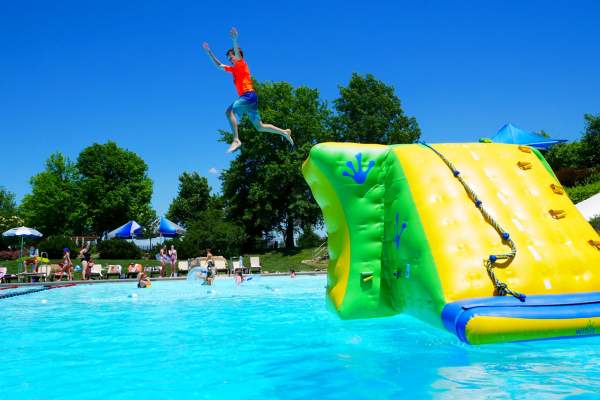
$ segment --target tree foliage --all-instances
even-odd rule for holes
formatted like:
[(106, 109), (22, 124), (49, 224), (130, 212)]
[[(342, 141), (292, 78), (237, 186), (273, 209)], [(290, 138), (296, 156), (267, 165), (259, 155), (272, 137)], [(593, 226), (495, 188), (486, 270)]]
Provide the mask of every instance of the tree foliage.
[[(245, 119), (240, 125), (240, 138), (243, 144), (236, 158), (222, 175), (223, 193), (229, 216), (238, 224), (243, 227), (247, 235), (246, 247), (251, 247), (255, 238), (260, 237), (272, 231), (278, 231), (283, 235), (287, 247), (294, 247), (293, 236), (300, 226), (316, 224), (321, 215), (308, 186), (301, 175), (301, 164), (314, 144), (330, 138), (329, 121), (330, 113), (326, 103), (320, 100), (318, 90), (305, 87), (294, 88), (288, 83), (255, 82), (255, 88), (259, 97), (259, 108), (263, 122), (290, 129), (296, 146), (293, 150), (286, 141), (277, 135), (259, 132)], [(223, 141), (231, 141), (231, 134), (222, 131)]]
[(17, 208), (15, 200), (15, 195), (4, 187), (0, 186), (0, 215), (5, 217), (12, 216), (17, 214)]
[(213, 255), (222, 255), (226, 257), (239, 256), (246, 238), (243, 226), (238, 225), (232, 222), (226, 221), (224, 211), (215, 208), (202, 211), (190, 225), (186, 234), (182, 239), (178, 239), (164, 243), (167, 245), (174, 244), (177, 249), (179, 258), (190, 258), (205, 255), (206, 249), (211, 248)]
[(596, 116), (585, 114), (584, 117), (586, 121), (586, 129), (581, 141), (581, 161), (583, 166), (592, 168), (596, 167), (596, 168), (600, 167), (600, 115)]
[(38, 245), (40, 249), (47, 253), (49, 258), (54, 259), (59, 259), (63, 257), (63, 248), (69, 248), (72, 260), (77, 254), (79, 250), (79, 248), (73, 240), (69, 236), (63, 235), (52, 235), (44, 238)]
[(340, 97), (334, 101), (335, 109), (337, 113), (334, 119), (334, 126), (337, 140), (364, 143), (392, 144), (399, 143), (412, 143), (420, 138), (420, 130), (415, 117), (407, 117), (402, 110), (400, 99), (395, 95), (394, 88), (377, 79), (369, 73), (364, 77), (354, 72), (347, 87), (340, 87)]
[(584, 117), (586, 124), (586, 129), (580, 141), (555, 145), (546, 153), (545, 157), (549, 164), (555, 172), (558, 179), (564, 186), (571, 187), (569, 194), (574, 202), (581, 201), (597, 192), (594, 191), (600, 181), (600, 117), (587, 114)]
[(206, 210), (211, 204), (211, 189), (206, 178), (200, 175), (196, 172), (191, 173), (185, 172), (179, 177), (179, 186), (177, 195), (172, 202), (166, 215), (171, 220), (183, 226), (190, 226), (194, 221), (198, 220), (202, 212)]
[[(9, 229), (23, 225), (24, 222), (18, 214), (18, 211), (15, 200), (15, 195), (0, 185), (0, 233), (1, 233)], [(13, 244), (17, 241), (13, 238), (6, 238), (0, 235), (0, 249), (10, 244)]]
[(30, 181), (32, 189), (31, 193), (24, 196), (20, 209), (26, 224), (39, 230), (45, 235), (65, 234), (82, 232), (86, 223), (85, 214), (85, 207), (81, 198), (78, 182), (79, 175), (75, 165), (59, 152), (51, 154), (46, 162), (44, 171), (32, 177)]
[(97, 246), (97, 250), (99, 253), (99, 257), (105, 259), (137, 259), (141, 258), (141, 249), (134, 244), (125, 240), (115, 239), (105, 240), (99, 242)]
[(77, 167), (81, 175), (80, 192), (87, 208), (87, 215), (91, 223), (91, 230), (97, 234), (110, 230), (129, 220), (135, 220), (143, 226), (151, 223), (156, 217), (155, 211), (151, 208), (152, 182), (147, 173), (148, 168), (145, 162), (135, 153), (118, 147), (116, 143), (110, 141), (104, 144), (94, 144), (84, 149), (79, 155), (77, 162)]

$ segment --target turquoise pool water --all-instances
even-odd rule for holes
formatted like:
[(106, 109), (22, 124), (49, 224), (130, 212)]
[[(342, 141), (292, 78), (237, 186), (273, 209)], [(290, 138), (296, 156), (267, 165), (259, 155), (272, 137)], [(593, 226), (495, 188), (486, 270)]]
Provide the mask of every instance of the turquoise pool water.
[(325, 276), (300, 276), (295, 279), (285, 277), (257, 278), (238, 288), (231, 279), (219, 279), (211, 289), (193, 282), (154, 282), (151, 289), (137, 289), (129, 283), (78, 286), (47, 291), (1, 300), (0, 399), (232, 399), (243, 398), (330, 399), (465, 398), (596, 398), (600, 392), (600, 338), (591, 338), (471, 347), (461, 343), (454, 337), (409, 317), (343, 321), (326, 309), (324, 298)]

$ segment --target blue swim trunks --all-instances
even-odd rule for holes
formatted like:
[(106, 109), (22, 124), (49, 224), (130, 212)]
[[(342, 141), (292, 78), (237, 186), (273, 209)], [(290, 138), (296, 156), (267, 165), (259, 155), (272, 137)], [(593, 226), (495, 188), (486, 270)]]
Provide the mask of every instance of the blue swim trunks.
[(251, 122), (255, 125), (261, 120), (260, 115), (258, 111), (258, 98), (255, 91), (251, 91), (243, 94), (235, 101), (230, 105), (229, 109), (232, 110), (239, 124), (244, 114), (248, 115)]

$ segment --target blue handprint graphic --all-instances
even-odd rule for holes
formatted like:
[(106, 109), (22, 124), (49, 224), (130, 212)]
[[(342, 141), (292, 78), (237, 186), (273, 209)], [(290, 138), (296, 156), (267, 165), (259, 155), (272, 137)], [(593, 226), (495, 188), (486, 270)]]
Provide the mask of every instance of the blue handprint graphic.
[(353, 174), (351, 174), (347, 171), (343, 171), (342, 175), (350, 177), (358, 184), (363, 184), (366, 180), (369, 171), (373, 168), (375, 164), (374, 160), (369, 161), (367, 169), (363, 171), (362, 166), (362, 153), (357, 153), (355, 157), (357, 161), (358, 171), (353, 165), (352, 161), (347, 161), (346, 166), (351, 170)]
[(399, 229), (399, 213), (396, 213), (395, 218), (395, 231), (394, 240), (396, 248), (397, 249), (399, 249), (400, 245), (400, 240), (402, 235), (404, 231), (407, 227), (407, 223), (405, 220), (402, 224), (400, 230)]

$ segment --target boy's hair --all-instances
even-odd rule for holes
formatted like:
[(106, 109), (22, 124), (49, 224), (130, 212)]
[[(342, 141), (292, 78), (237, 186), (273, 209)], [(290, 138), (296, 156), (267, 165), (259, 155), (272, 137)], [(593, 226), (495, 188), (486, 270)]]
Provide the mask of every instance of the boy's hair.
[[(235, 56), (235, 52), (234, 48), (230, 48), (226, 53), (226, 57), (228, 57), (230, 53), (233, 53)], [(241, 57), (243, 58), (244, 56), (242, 49), (238, 47), (238, 50)]]

